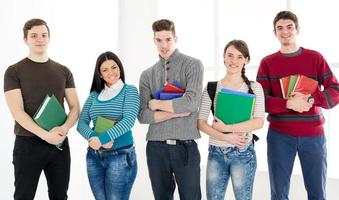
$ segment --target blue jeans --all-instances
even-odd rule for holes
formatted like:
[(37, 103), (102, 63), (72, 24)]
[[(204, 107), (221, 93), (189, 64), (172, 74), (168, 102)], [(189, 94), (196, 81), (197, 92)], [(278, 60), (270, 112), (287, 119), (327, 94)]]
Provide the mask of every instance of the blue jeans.
[(305, 188), (306, 188), (309, 200), (325, 200), (325, 192), (327, 168), (327, 161), (326, 157), (327, 153), (326, 146), (326, 140), (324, 135), (309, 137), (295, 137), (280, 133), (271, 129), (268, 130), (267, 141), (268, 146), (267, 153), (268, 163), (271, 192), (271, 200), (288, 200), (288, 197), (290, 185), (290, 180), (296, 154), (298, 154), (301, 165)]
[(207, 200), (222, 200), (224, 199), (229, 179), (231, 177), (234, 195), (237, 200), (251, 200), (252, 198), (253, 184), (257, 165), (256, 156), (253, 143), (248, 146), (243, 148), (231, 147), (219, 147), (211, 145), (209, 147), (209, 152), (207, 166), (206, 178), (206, 182)]
[(180, 200), (201, 200), (200, 177), (200, 154), (196, 142), (193, 140), (183, 142), (179, 142), (175, 145), (171, 145), (160, 141), (148, 141), (146, 151), (149, 175), (155, 200), (173, 200), (173, 195), (175, 188), (175, 184), (177, 182)]
[(90, 184), (92, 192), (96, 200), (128, 200), (130, 195), (131, 190), (136, 177), (137, 169), (137, 164), (135, 150), (134, 146), (126, 149), (117, 150), (101, 151), (103, 152), (96, 151), (90, 148), (88, 150), (86, 158), (87, 162), (87, 169), (88, 177)]

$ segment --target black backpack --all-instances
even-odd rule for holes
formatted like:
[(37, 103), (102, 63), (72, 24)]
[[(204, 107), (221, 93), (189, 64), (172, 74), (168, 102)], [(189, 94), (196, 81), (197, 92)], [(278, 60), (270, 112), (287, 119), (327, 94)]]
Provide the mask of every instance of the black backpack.
[[(217, 82), (215, 81), (212, 82), (208, 82), (207, 87), (207, 91), (211, 100), (212, 104), (211, 102), (211, 108), (210, 108), (212, 112), (213, 116), (214, 114), (214, 102), (217, 85)], [(258, 142), (259, 138), (257, 135), (253, 134), (253, 140)]]

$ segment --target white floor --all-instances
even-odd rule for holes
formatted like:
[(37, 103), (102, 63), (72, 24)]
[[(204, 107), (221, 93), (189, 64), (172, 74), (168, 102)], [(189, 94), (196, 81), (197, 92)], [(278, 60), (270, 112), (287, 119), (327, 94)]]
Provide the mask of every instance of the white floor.
[[(253, 200), (270, 200), (269, 191), (269, 182), (268, 173), (261, 171), (257, 171), (255, 179), (254, 189), (253, 196)], [(302, 177), (298, 175), (294, 175), (291, 180), (290, 197), (289, 195), (290, 200), (306, 200), (307, 196), (306, 192), (304, 188)], [(135, 185), (133, 193), (131, 197), (132, 200), (150, 200), (154, 198), (150, 192), (150, 186), (149, 180), (138, 180), (137, 186)], [(327, 200), (338, 200), (339, 191), (338, 193), (339, 185), (339, 180), (335, 179), (328, 179), (327, 186)], [(205, 186), (205, 175), (204, 171), (202, 171), (202, 178), (201, 182), (202, 190), (202, 200), (206, 199)], [(230, 200), (235, 200), (232, 190), (232, 186), (230, 182), (229, 184), (225, 199)], [(175, 199), (178, 200), (179, 198), (176, 189)], [(202, 169), (205, 170), (203, 166)]]

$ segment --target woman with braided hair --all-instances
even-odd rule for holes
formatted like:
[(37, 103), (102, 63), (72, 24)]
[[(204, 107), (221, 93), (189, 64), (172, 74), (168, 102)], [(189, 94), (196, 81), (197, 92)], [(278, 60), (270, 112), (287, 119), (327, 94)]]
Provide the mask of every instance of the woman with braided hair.
[[(250, 61), (250, 54), (246, 43), (241, 40), (232, 40), (225, 46), (224, 53), (224, 64), (226, 68), (226, 73), (223, 79), (217, 82), (209, 82), (203, 92), (199, 111), (198, 122), (198, 128), (209, 136), (209, 151), (206, 176), (206, 188), (208, 200), (218, 200), (224, 199), (228, 182), (231, 177), (235, 198), (238, 200), (252, 199), (252, 192), (254, 179), (256, 168), (256, 156), (253, 143), (254, 138), (251, 132), (262, 127), (264, 122), (264, 94), (261, 85), (256, 82), (249, 81), (245, 74), (245, 65)], [(251, 119), (246, 121), (234, 124), (225, 124), (220, 120), (215, 117), (212, 124), (207, 123), (210, 112), (215, 113), (216, 101), (214, 96), (223, 88), (254, 94), (256, 96), (254, 106), (253, 115)]]

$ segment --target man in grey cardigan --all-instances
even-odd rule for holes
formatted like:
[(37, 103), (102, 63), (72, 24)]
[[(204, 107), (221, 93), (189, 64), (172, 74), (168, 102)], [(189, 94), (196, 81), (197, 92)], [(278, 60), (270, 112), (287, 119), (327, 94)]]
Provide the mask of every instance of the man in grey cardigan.
[[(162, 19), (154, 22), (152, 26), (154, 34), (154, 42), (159, 53), (159, 60), (151, 67), (146, 70), (141, 74), (139, 86), (141, 101), (141, 110), (138, 117), (140, 122), (144, 124), (150, 124), (147, 135), (147, 147), (146, 151), (148, 168), (154, 196), (156, 200), (172, 200), (175, 187), (175, 183), (177, 183), (180, 197), (181, 200), (196, 200), (201, 199), (200, 180), (200, 154), (196, 143), (194, 139), (200, 138), (200, 134), (197, 128), (197, 113), (202, 89), (203, 67), (202, 63), (197, 59), (185, 55), (179, 52), (175, 46), (177, 39), (173, 22), (166, 19)], [(180, 85), (185, 91), (184, 96), (171, 100), (164, 100), (152, 99), (152, 94), (169, 83), (178, 81)]]

